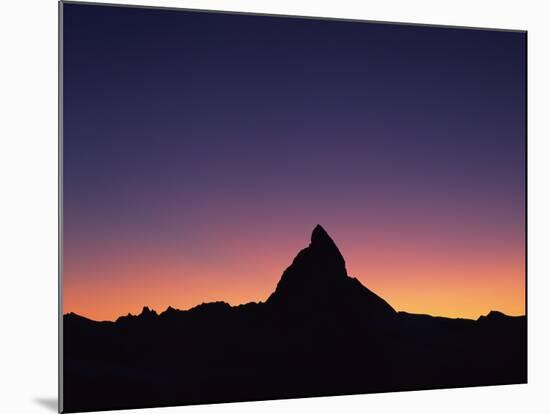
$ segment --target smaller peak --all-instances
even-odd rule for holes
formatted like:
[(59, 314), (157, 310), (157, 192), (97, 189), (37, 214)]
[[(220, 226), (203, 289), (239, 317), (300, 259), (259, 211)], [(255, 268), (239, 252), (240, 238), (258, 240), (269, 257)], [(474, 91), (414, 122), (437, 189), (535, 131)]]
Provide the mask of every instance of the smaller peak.
[(181, 313), (182, 311), (178, 309), (171, 307), (173, 306), (168, 306), (165, 311), (162, 312), (158, 315), (161, 316), (165, 317), (169, 316), (173, 316)]
[(478, 319), (478, 320), (483, 321), (487, 321), (504, 320), (508, 318), (509, 318), (509, 316), (499, 311), (493, 310), (492, 310), (486, 315), (481, 315)]
[(204, 302), (190, 309), (190, 310), (199, 309), (204, 309), (209, 308), (207, 309), (212, 309), (219, 308), (217, 309), (231, 308), (230, 304), (224, 301), (215, 301), (211, 302)]
[(148, 306), (144, 306), (140, 315), (138, 316), (157, 316), (157, 312), (155, 310), (151, 310)]
[(508, 316), (502, 312), (494, 310), (491, 310), (486, 316), (487, 318), (492, 319), (500, 319), (507, 318)]
[(65, 313), (64, 318), (66, 320), (91, 320), (74, 312), (70, 312), (66, 314)]

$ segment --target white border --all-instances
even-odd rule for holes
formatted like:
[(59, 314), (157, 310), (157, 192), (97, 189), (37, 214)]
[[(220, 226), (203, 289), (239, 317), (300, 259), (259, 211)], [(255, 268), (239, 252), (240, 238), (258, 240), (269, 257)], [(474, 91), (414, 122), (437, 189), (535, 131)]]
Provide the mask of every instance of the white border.
[[(5, 412), (49, 412), (57, 394), (57, 133), (57, 2), (53, 0), (8, 1), (0, 6), (0, 35), (2, 59), (0, 82), (0, 189), (2, 196), (0, 206), (0, 274), (5, 285), (1, 296), (3, 336), (1, 360), (4, 397), (0, 403)], [(527, 1), (463, 1), (389, 0), (383, 2), (353, 1), (226, 0), (222, 2), (213, 0), (173, 1), (137, 1), (130, 4), (296, 15), (528, 30), (529, 52), (529, 280), (529, 385), (399, 393), (157, 409), (156, 412), (219, 413), (278, 413), (283, 410), (321, 412), (406, 412), (433, 413), (496, 412), (500, 413), (543, 412), (548, 408), (546, 392), (548, 383), (550, 350), (547, 296), (550, 291), (548, 249), (550, 199), (548, 189), (549, 168), (548, 155), (548, 101), (550, 67), (548, 13), (543, 2)], [(125, 412), (146, 412), (150, 410), (133, 410)], [(108, 3), (131, 3), (113, 0)]]

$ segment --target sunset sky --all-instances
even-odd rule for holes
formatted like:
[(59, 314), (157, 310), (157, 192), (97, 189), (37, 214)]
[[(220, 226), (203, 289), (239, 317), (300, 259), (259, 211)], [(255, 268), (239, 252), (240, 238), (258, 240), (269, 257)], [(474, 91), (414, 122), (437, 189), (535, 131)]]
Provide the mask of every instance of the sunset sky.
[(64, 4), (64, 312), (74, 312), (93, 319), (110, 320), (128, 312), (139, 313), (144, 304), (161, 312), (169, 306), (185, 309), (207, 301), (222, 300), (235, 304), (266, 299), (297, 252), (308, 244), (312, 229), (319, 223), (329, 232), (346, 258), (348, 272), (399, 310), (445, 316), (475, 318), (494, 309), (517, 316), (525, 313), (525, 33), (222, 14)]

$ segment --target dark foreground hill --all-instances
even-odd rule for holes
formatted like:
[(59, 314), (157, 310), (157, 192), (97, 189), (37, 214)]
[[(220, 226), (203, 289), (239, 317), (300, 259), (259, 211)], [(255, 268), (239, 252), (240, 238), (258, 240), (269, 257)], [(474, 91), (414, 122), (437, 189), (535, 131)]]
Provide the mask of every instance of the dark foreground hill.
[(96, 322), (71, 313), (64, 315), (63, 405), (66, 412), (236, 401), (289, 398), (437, 388), (522, 383), (527, 381), (526, 317), (509, 317), (494, 311), (476, 320), (442, 318), (397, 312), (386, 302), (347, 274), (344, 260), (335, 243), (321, 227), (317, 226), (313, 232), (310, 245), (301, 251), (283, 274), (274, 293), (264, 303), (251, 303), (233, 307), (223, 302), (202, 304), (185, 312), (171, 308), (159, 314), (145, 307), (140, 315), (120, 317), (116, 322)]

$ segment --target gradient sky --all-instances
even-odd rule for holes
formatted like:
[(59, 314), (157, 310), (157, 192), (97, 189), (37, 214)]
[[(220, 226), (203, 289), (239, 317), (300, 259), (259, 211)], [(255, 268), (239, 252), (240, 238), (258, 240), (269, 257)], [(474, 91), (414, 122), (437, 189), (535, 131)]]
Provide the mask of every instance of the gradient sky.
[(206, 301), (223, 300), (235, 304), (266, 299), (297, 252), (308, 244), (312, 228), (319, 222), (331, 234), (346, 259), (348, 272), (399, 310), (473, 319), (493, 309), (516, 315), (525, 313), (525, 71), (526, 37), (524, 33), (426, 27), (66, 4), (64, 19), (64, 312), (75, 312), (94, 319), (112, 319), (129, 312), (138, 313), (145, 304), (162, 312), (167, 306), (185, 309)]

